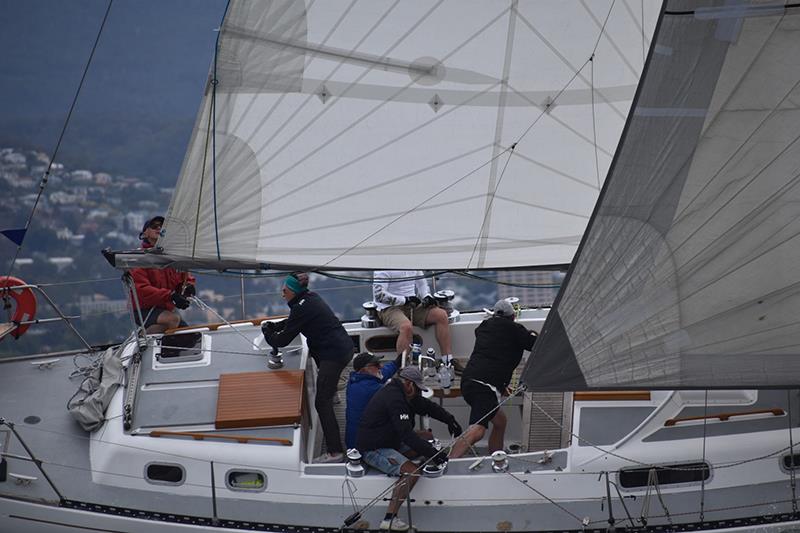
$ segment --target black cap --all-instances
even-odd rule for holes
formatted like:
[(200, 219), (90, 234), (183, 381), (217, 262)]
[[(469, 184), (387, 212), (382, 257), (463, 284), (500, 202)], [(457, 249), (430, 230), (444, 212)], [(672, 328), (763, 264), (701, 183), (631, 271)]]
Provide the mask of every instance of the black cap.
[(353, 359), (353, 370), (358, 371), (370, 364), (374, 363), (378, 363), (382, 361), (383, 356), (373, 354), (369, 352), (363, 352), (356, 355)]
[(155, 216), (145, 221), (139, 236), (140, 240), (144, 240), (144, 233), (152, 223), (157, 222), (161, 223), (163, 225), (165, 218), (159, 215), (160, 216)]

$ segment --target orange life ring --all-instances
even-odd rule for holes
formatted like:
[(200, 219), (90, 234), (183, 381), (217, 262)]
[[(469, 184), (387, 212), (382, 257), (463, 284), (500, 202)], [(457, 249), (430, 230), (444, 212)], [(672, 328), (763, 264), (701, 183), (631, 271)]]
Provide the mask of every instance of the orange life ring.
[(0, 301), (4, 308), (10, 304), (10, 300), (13, 299), (16, 305), (11, 321), (17, 325), (15, 329), (11, 331), (11, 335), (18, 338), (25, 333), (31, 324), (20, 324), (21, 322), (33, 320), (36, 312), (36, 300), (34, 292), (31, 288), (22, 288), (14, 289), (9, 287), (22, 286), (27, 284), (25, 282), (17, 278), (9, 276), (5, 276), (0, 279)]

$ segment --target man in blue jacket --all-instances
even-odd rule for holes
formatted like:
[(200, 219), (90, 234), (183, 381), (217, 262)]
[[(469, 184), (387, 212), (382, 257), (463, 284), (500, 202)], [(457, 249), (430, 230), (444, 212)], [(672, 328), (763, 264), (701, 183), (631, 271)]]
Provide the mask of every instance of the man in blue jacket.
[(353, 370), (349, 377), (346, 394), (346, 420), (345, 443), (348, 449), (356, 447), (356, 442), (358, 427), (362, 414), (367, 404), (372, 397), (399, 369), (401, 354), (394, 360), (382, 365), (382, 356), (373, 354), (369, 352), (364, 352), (357, 355), (353, 360)]

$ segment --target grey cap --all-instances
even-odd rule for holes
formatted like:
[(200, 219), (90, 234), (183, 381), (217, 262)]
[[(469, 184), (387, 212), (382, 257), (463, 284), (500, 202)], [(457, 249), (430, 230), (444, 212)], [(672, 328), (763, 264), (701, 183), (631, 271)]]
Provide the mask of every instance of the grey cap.
[(493, 308), (493, 312), (494, 316), (497, 316), (509, 318), (514, 318), (516, 315), (513, 305), (505, 299), (500, 299), (502, 300), (497, 301)]
[(427, 391), (428, 389), (424, 384), (423, 377), (419, 369), (415, 366), (407, 366), (402, 368), (397, 375), (400, 378), (413, 382), (419, 388), (423, 391)]

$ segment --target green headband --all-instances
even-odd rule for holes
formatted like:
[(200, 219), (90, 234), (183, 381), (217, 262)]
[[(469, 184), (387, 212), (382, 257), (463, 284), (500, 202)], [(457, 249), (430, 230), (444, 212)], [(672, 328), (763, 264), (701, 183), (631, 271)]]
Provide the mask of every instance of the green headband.
[(284, 285), (290, 290), (296, 294), (302, 293), (308, 289), (302, 286), (297, 278), (290, 274), (284, 281)]

